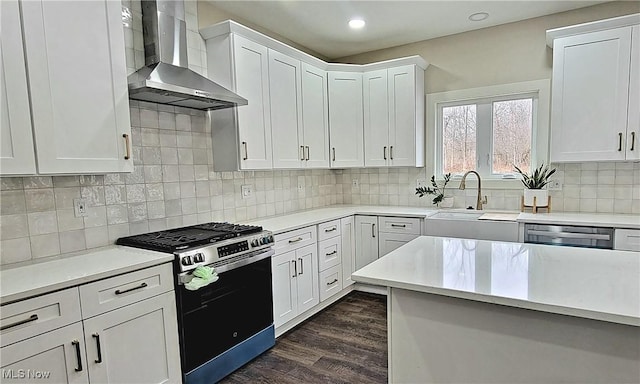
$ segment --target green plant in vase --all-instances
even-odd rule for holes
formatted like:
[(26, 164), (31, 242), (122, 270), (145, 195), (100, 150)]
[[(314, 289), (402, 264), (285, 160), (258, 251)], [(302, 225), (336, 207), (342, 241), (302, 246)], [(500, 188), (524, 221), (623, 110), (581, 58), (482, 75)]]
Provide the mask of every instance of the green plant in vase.
[(420, 197), (424, 197), (426, 195), (432, 195), (436, 196), (432, 199), (432, 203), (437, 206), (442, 203), (445, 198), (445, 189), (447, 185), (451, 178), (451, 173), (446, 173), (443, 177), (442, 185), (440, 187), (437, 183), (435, 179), (435, 175), (432, 175), (431, 180), (431, 187), (417, 187), (415, 194)]
[(531, 173), (523, 172), (521, 169), (514, 165), (515, 170), (522, 176), (521, 181), (525, 188), (523, 193), (524, 195), (524, 200), (523, 202), (525, 206), (529, 206), (546, 207), (548, 204), (548, 191), (544, 187), (551, 182), (551, 177), (557, 170), (543, 163)]

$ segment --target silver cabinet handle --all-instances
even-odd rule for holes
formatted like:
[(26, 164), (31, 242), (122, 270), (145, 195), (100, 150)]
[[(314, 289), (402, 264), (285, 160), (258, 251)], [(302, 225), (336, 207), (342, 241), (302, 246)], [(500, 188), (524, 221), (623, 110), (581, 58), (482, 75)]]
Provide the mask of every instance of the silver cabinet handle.
[(336, 154), (335, 147), (333, 147), (332, 150), (332, 161), (334, 161), (335, 163), (336, 159)]
[(330, 232), (338, 230), (336, 229), (338, 228), (334, 226), (334, 227), (327, 229), (325, 229), (325, 232)]
[(404, 224), (393, 224), (392, 222), (391, 226), (393, 227), (397, 227), (406, 228), (406, 225)]
[(326, 256), (329, 256), (337, 254), (337, 250), (335, 250), (329, 253), (326, 253)]
[[(309, 159), (310, 154), (310, 150), (309, 146), (305, 146), (306, 151), (306, 155), (305, 160), (308, 161)], [(304, 155), (304, 151), (303, 149), (303, 153)]]
[(295, 243), (304, 240), (300, 237), (296, 238), (298, 239), (289, 240), (288, 242), (291, 244), (291, 243)]
[(300, 156), (302, 157), (299, 159), (304, 161), (305, 159), (304, 150), (304, 146), (300, 146), (301, 155)]
[(76, 353), (77, 362), (77, 366), (75, 369), (76, 372), (79, 372), (83, 370), (81, 354), (80, 348), (80, 344), (78, 340), (73, 340), (71, 344), (75, 347)]
[(119, 295), (130, 292), (135, 290), (142, 289), (148, 286), (147, 283), (144, 282), (139, 285), (135, 287), (124, 290), (119, 290), (119, 289), (114, 292), (117, 295)]
[(393, 160), (393, 146), (390, 146), (390, 159)]
[(335, 279), (329, 283), (327, 283), (327, 286), (330, 286), (338, 282), (338, 279)]
[(372, 237), (374, 238), (376, 237), (375, 232), (375, 224), (372, 224)]
[(619, 144), (618, 151), (622, 151), (622, 143), (623, 139), (622, 135), (623, 136), (621, 132), (620, 131), (618, 135), (619, 137)]
[(18, 321), (17, 322), (0, 327), (0, 331), (11, 328), (21, 325), (38, 320), (38, 315), (36, 314), (32, 314), (29, 318)]
[(101, 350), (100, 337), (98, 333), (96, 332), (97, 333), (93, 333), (92, 336), (95, 340), (96, 341), (97, 353), (97, 359), (94, 360), (96, 364), (97, 363), (102, 363), (102, 357)]
[(635, 132), (631, 132), (631, 143), (630, 150), (633, 151), (635, 146)]
[(299, 275), (302, 275), (303, 273), (303, 262), (302, 258), (298, 258), (298, 259), (300, 262), (300, 270)]
[(387, 148), (385, 145), (383, 148), (383, 159), (386, 160), (387, 160)]
[(536, 235), (549, 237), (556, 238), (569, 238), (578, 239), (601, 240), (609, 240), (611, 239), (610, 235), (606, 234), (593, 234), (585, 233), (563, 232), (557, 232), (537, 230), (528, 230), (527, 233), (529, 235)]
[(242, 144), (245, 152), (245, 156), (244, 154), (243, 160), (247, 160), (248, 158), (248, 147), (247, 142), (244, 142), (243, 140)]
[(129, 134), (123, 134), (122, 137), (124, 138), (125, 142), (125, 148), (126, 152), (124, 158), (125, 160), (129, 160), (131, 156), (131, 145), (130, 138)]
[(297, 272), (297, 264), (295, 260), (292, 260), (291, 263), (293, 264), (294, 268), (294, 275), (293, 273), (292, 277), (296, 277), (298, 273)]

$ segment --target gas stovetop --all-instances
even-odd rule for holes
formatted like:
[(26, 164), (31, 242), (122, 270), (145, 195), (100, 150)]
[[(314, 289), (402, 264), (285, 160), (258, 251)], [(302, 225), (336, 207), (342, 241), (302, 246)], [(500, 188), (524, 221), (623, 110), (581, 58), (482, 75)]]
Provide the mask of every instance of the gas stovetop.
[(208, 245), (225, 240), (236, 238), (262, 232), (263, 228), (259, 226), (239, 225), (227, 223), (212, 222), (203, 224), (137, 235), (119, 238), (116, 242), (116, 244), (169, 253), (175, 253), (185, 249)]

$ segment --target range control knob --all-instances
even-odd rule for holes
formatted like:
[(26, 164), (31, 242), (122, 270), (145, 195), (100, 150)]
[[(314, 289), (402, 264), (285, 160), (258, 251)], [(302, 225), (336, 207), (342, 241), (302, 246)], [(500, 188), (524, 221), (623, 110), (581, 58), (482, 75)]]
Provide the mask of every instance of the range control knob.
[(254, 239), (251, 241), (251, 245), (254, 247), (256, 247), (260, 244), (258, 239)]
[(191, 257), (192, 256), (185, 256), (181, 261), (182, 265), (186, 266), (194, 264), (193, 263)]
[(260, 239), (260, 243), (263, 244), (263, 245), (268, 243), (268, 239), (267, 237), (263, 237)]
[(273, 243), (274, 242), (274, 238), (273, 235), (269, 235), (268, 237), (268, 241), (269, 243)]
[(193, 261), (196, 262), (204, 262), (204, 255), (201, 253), (196, 253), (193, 258)]

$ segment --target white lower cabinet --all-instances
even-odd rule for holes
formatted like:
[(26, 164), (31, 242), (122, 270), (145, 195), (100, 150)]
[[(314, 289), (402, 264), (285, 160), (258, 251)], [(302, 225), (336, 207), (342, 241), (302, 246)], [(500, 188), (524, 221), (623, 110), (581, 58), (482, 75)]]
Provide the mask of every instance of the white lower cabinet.
[(343, 279), (341, 265), (337, 265), (323, 271), (319, 273), (320, 289), (320, 300), (323, 301), (340, 292), (343, 288), (342, 283)]
[(355, 262), (356, 252), (355, 225), (355, 218), (353, 216), (340, 219), (341, 231), (342, 263), (342, 275), (343, 279), (342, 286), (345, 288), (355, 283), (351, 278), (351, 274), (355, 271), (356, 260)]
[(378, 220), (379, 225), (378, 236), (378, 256), (381, 257), (396, 249), (421, 235), (421, 219), (415, 218), (389, 217), (379, 217)]
[(357, 215), (355, 218), (355, 238), (356, 242), (355, 253), (355, 271), (378, 259), (378, 235), (377, 230), (378, 216), (371, 216)]
[(408, 234), (389, 233), (379, 232), (378, 236), (379, 258), (387, 254), (412, 240), (420, 235)]
[[(272, 256), (272, 278), (274, 317), (274, 324), (276, 328), (284, 324), (319, 303), (317, 243), (312, 244)], [(278, 239), (276, 236), (276, 248)]]
[(343, 287), (343, 276), (342, 264), (343, 256), (342, 235), (343, 228), (342, 219), (322, 223), (318, 225), (318, 238), (322, 240), (318, 244), (319, 274), (319, 293), (321, 302), (326, 300), (342, 291)]
[[(171, 264), (165, 264), (52, 293), (2, 306), (2, 383), (30, 382), (47, 383), (178, 383), (182, 380), (179, 351), (176, 309)], [(112, 294), (117, 298), (104, 305), (103, 300)], [(91, 310), (81, 312), (80, 307)], [(87, 296), (86, 292), (96, 292)]]
[(640, 252), (640, 230), (636, 229), (616, 229), (614, 237), (614, 249), (619, 250), (623, 250)]

